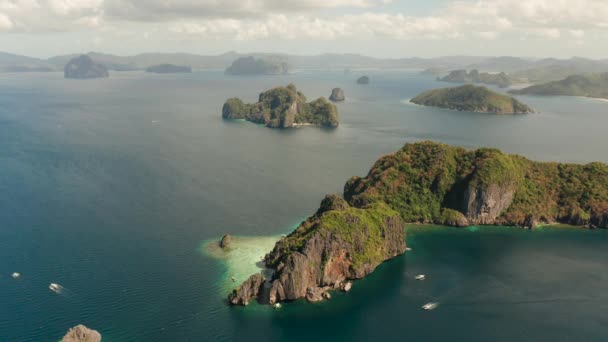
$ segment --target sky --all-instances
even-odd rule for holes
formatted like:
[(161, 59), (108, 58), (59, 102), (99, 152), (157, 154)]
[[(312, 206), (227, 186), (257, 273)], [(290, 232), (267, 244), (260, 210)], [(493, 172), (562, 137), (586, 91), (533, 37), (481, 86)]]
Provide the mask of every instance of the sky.
[(377, 57), (427, 57), (456, 55), (546, 57), (573, 57), (608, 58), (608, 0), (298, 0), (0, 0), (0, 51), (39, 57), (93, 51), (124, 55), (131, 55), (144, 52), (183, 52), (212, 55), (230, 51), (247, 52), (270, 52), (309, 55), (324, 53), (357, 53)]

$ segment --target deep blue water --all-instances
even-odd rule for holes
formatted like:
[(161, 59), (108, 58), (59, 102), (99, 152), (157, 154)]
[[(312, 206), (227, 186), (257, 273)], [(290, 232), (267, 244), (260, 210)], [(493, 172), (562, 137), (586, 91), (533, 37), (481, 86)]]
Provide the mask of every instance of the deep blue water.
[[(283, 77), (237, 78), (210, 71), (183, 75), (151, 75), (139, 73), (114, 73), (109, 80), (65, 81), (59, 73), (0, 76), (0, 341), (57, 341), (70, 326), (83, 323), (102, 332), (105, 341), (354, 340), (505, 340), (604, 340), (608, 339), (607, 298), (603, 295), (608, 284), (606, 233), (581, 230), (546, 230), (536, 233), (509, 229), (415, 231), (408, 240), (415, 252), (382, 265), (370, 278), (356, 284), (352, 293), (319, 305), (293, 304), (278, 312), (258, 307), (244, 309), (226, 307), (220, 281), (224, 265), (200, 253), (200, 242), (226, 234), (267, 235), (282, 233), (315, 210), (324, 194), (339, 191), (351, 175), (364, 175), (378, 156), (395, 151), (406, 142), (430, 139), (468, 147), (489, 146), (541, 160), (581, 162), (608, 161), (608, 102), (576, 98), (520, 97), (541, 113), (527, 116), (498, 116), (424, 108), (402, 103), (422, 91), (444, 85), (410, 71), (370, 71), (372, 82), (368, 87), (354, 85), (355, 74), (312, 72)], [(225, 98), (236, 96), (253, 101), (262, 90), (293, 81), (310, 98), (328, 95), (334, 86), (344, 87), (349, 101), (339, 105), (342, 126), (335, 130), (304, 128), (284, 131), (268, 129), (244, 122), (224, 122), (219, 115)], [(431, 312), (419, 310), (421, 304), (434, 299), (443, 305)], [(50, 282), (60, 283), (66, 289), (59, 295), (47, 290)], [(415, 273), (427, 273), (429, 280), (421, 284), (410, 279)], [(20, 280), (10, 278), (12, 271), (23, 274)]]

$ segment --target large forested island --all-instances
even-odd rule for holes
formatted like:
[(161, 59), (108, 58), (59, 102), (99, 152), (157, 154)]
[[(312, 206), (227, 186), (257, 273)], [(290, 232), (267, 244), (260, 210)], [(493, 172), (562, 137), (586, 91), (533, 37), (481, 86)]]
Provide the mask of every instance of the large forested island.
[(257, 59), (251, 56), (247, 57), (242, 57), (235, 60), (225, 71), (226, 74), (231, 75), (281, 75), (288, 74), (290, 70), (290, 66), (284, 59), (277, 57), (265, 57)]
[(474, 69), (469, 72), (463, 69), (451, 71), (448, 75), (437, 79), (440, 81), (456, 83), (478, 83), (490, 85), (496, 85), (502, 88), (510, 86), (514, 81), (504, 72), (498, 73), (488, 73), (484, 72), (480, 73), (477, 69)]
[(274, 272), (268, 280), (261, 273), (252, 276), (229, 295), (229, 302), (235, 305), (246, 305), (253, 299), (270, 304), (304, 298), (314, 302), (329, 297), (328, 290), (350, 290), (350, 280), (359, 279), (369, 274), (382, 262), (406, 252), (404, 223), (432, 223), (453, 226), (484, 225), (505, 225), (533, 228), (540, 224), (561, 223), (580, 226), (608, 228), (608, 164), (592, 163), (585, 165), (535, 162), (517, 155), (509, 155), (495, 149), (468, 150), (432, 142), (408, 144), (397, 152), (380, 158), (364, 178), (353, 177), (345, 185), (344, 196), (327, 195), (316, 213), (305, 221), (292, 233), (278, 242), (264, 260), (266, 266)]
[(231, 98), (227, 100), (223, 106), (222, 115), (223, 119), (243, 119), (273, 128), (288, 128), (303, 125), (315, 125), (329, 127), (337, 127), (339, 124), (339, 118), (336, 106), (323, 97), (311, 102), (307, 102), (305, 95), (298, 91), (295, 85), (291, 84), (285, 87), (277, 87), (264, 92), (259, 95), (259, 102), (248, 105), (238, 98)]
[(608, 99), (608, 73), (597, 73), (599, 74), (581, 75), (573, 75), (559, 81), (555, 81), (531, 86), (523, 89), (510, 91), (511, 93), (518, 94), (549, 95), (547, 96), (578, 96)]
[(512, 97), (494, 92), (484, 87), (471, 85), (464, 85), (459, 87), (438, 89), (427, 91), (411, 99), (410, 102), (421, 105), (464, 111), (501, 114), (519, 114), (534, 113), (531, 108)]

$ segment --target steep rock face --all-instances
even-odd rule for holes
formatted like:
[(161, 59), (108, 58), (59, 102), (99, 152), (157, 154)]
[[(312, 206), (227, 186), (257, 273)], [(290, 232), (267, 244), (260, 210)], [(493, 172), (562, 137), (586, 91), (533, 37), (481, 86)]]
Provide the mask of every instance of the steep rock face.
[(264, 276), (260, 273), (253, 275), (230, 294), (228, 300), (233, 305), (241, 305), (245, 306), (249, 304), (250, 301), (258, 298), (262, 291), (263, 286), (265, 281)]
[(307, 103), (306, 97), (300, 92), (296, 88), (292, 83), (286, 87), (279, 87), (271, 89), (260, 94), (258, 102), (253, 104), (246, 104), (241, 100), (237, 98), (228, 99), (225, 103), (222, 109), (222, 117), (225, 119), (245, 119), (252, 122), (264, 125), (271, 128), (288, 128), (303, 124), (309, 124), (330, 127), (337, 127), (339, 123), (339, 118), (336, 106), (323, 98)]
[(232, 237), (229, 235), (227, 234), (223, 236), (219, 243), (221, 248), (223, 249), (230, 248), (230, 247), (232, 243)]
[(225, 71), (226, 74), (231, 75), (281, 75), (288, 74), (291, 68), (289, 64), (283, 58), (277, 57), (266, 57), (257, 59), (251, 56), (246, 57), (242, 57), (235, 60)]
[(78, 57), (74, 58), (68, 62), (64, 68), (64, 74), (65, 78), (78, 79), (103, 78), (109, 77), (109, 73), (106, 67), (100, 64), (96, 64), (88, 55), (83, 55)]
[(340, 88), (334, 88), (329, 98), (329, 100), (336, 102), (340, 102), (345, 100), (345, 96), (344, 91)]
[(78, 325), (78, 326), (71, 328), (67, 333), (62, 339), (61, 342), (101, 342), (101, 335), (98, 331), (90, 329), (83, 325)]
[(491, 184), (486, 187), (479, 187), (474, 184), (470, 184), (464, 195), (464, 211), (469, 225), (486, 225), (496, 223), (498, 216), (509, 208), (513, 200), (515, 193), (515, 188), (510, 185), (503, 186), (496, 184)]

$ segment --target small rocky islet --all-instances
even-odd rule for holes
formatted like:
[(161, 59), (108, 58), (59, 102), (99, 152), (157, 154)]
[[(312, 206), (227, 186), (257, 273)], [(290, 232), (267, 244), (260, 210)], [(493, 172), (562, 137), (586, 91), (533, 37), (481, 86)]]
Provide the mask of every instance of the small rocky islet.
[(307, 102), (306, 96), (302, 93), (292, 84), (285, 87), (277, 87), (264, 92), (259, 95), (259, 102), (248, 105), (238, 98), (230, 98), (224, 104), (222, 110), (222, 117), (225, 119), (243, 119), (272, 128), (289, 128), (304, 125), (314, 125), (334, 128), (339, 126), (339, 115), (336, 106), (323, 97), (317, 99), (311, 102)]
[(345, 101), (345, 94), (343, 89), (339, 88), (334, 88), (329, 98), (330, 101), (337, 102), (341, 102)]
[(471, 150), (433, 142), (407, 144), (397, 152), (380, 158), (365, 177), (353, 177), (345, 184), (343, 196), (333, 195), (326, 196), (317, 212), (302, 223), (295, 231), (278, 241), (271, 252), (264, 257), (264, 264), (273, 274), (267, 278), (261, 273), (252, 276), (229, 294), (228, 301), (234, 305), (248, 305), (253, 299), (265, 305), (305, 298), (311, 302), (329, 298), (329, 291), (350, 289), (352, 280), (360, 279), (373, 272), (378, 265), (406, 251), (405, 223), (429, 223), (460, 227), (475, 225), (498, 225), (534, 228), (538, 225), (559, 223), (594, 228), (608, 228), (608, 164), (592, 163), (584, 165), (532, 161), (521, 156), (505, 154), (498, 150), (486, 148)]
[(469, 85), (431, 90), (424, 92), (409, 101), (415, 104), (461, 111), (498, 114), (525, 114), (534, 113), (533, 109), (512, 97), (492, 91), (482, 86)]
[(98, 331), (90, 329), (83, 325), (78, 325), (70, 329), (63, 338), (62, 338), (60, 342), (101, 342), (102, 336)]
[(109, 74), (108, 70), (104, 65), (96, 63), (87, 55), (82, 55), (72, 59), (65, 65), (64, 70), (64, 77), (68, 79), (83, 79), (104, 78), (108, 78)]

